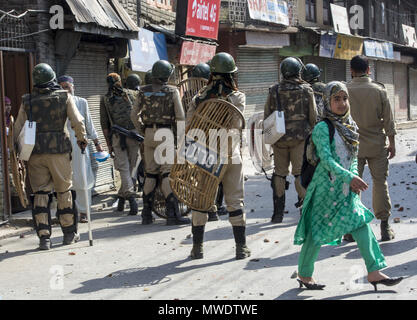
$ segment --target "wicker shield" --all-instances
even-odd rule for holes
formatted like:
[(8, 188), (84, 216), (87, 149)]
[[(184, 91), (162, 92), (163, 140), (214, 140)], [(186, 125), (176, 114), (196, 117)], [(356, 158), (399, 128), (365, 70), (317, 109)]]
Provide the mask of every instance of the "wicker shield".
[(186, 113), (192, 100), (192, 99), (199, 91), (202, 88), (206, 85), (208, 81), (204, 78), (199, 78), (194, 77), (183, 80), (179, 83), (178, 87), (182, 101), (182, 104), (184, 108), (185, 113)]
[[(238, 129), (234, 134), (238, 136), (240, 141), (240, 130), (244, 128), (245, 122), (242, 112), (232, 104), (226, 101), (218, 99), (210, 99), (200, 104), (186, 129), (186, 134), (179, 146), (179, 150), (177, 164), (174, 164), (170, 173), (170, 184), (173, 191), (178, 199), (192, 209), (200, 211), (207, 211), (214, 205), (217, 193), (218, 186), (223, 177), (232, 150), (228, 146), (226, 156), (223, 152), (219, 152), (219, 148), (223, 141), (228, 140), (228, 132), (232, 129)], [(200, 134), (204, 134), (204, 139), (200, 141), (200, 135), (197, 135), (197, 141), (194, 139), (196, 131), (192, 129), (197, 129)], [(212, 148), (217, 145), (217, 149)]]
[(26, 192), (25, 188), (26, 170), (25, 166), (22, 162), (17, 159), (16, 149), (14, 145), (13, 138), (14, 133), (13, 131), (14, 121), (13, 117), (10, 117), (10, 122), (9, 133), (7, 139), (8, 148), (10, 152), (10, 165), (11, 167), (13, 184), (15, 188), (22, 206), (25, 208), (28, 206), (28, 201)]

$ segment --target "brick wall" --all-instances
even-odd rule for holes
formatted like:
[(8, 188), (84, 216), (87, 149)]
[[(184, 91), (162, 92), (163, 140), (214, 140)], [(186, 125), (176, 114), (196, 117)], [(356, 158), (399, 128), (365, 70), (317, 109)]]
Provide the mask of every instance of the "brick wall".
[(127, 12), (132, 19), (135, 23), (138, 23), (137, 18), (137, 5), (138, 1), (136, 0), (118, 0), (119, 2)]

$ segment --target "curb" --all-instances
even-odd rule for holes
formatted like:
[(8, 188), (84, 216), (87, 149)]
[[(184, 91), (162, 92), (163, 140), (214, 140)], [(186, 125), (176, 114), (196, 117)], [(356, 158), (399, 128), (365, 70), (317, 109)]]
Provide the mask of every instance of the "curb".
[(408, 129), (417, 128), (417, 120), (411, 120), (413, 121), (408, 121), (396, 123), (396, 125), (397, 129), (401, 130)]

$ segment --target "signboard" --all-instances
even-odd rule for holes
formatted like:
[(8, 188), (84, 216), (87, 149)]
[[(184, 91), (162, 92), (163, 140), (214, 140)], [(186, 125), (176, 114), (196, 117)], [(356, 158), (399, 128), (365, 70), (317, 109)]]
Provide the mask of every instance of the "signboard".
[(385, 59), (394, 60), (394, 55), (393, 44), (391, 43), (385, 42), (381, 42), (370, 40), (365, 40), (364, 43), (364, 51), (365, 55), (369, 57), (373, 57)]
[(199, 63), (207, 63), (215, 55), (216, 51), (216, 46), (214, 45), (205, 44), (191, 41), (183, 41), (181, 48), (180, 57), (180, 62), (179, 60), (180, 65), (196, 65)]
[(363, 51), (363, 40), (360, 38), (338, 34), (336, 42), (336, 46), (334, 54), (334, 58), (346, 60), (351, 60), (354, 56), (359, 55), (361, 55)]
[(336, 48), (337, 35), (330, 34), (324, 33), (326, 34), (321, 34), (319, 56), (323, 57), (332, 58), (334, 57), (335, 48)]
[(258, 20), (289, 26), (288, 5), (286, 1), (276, 0), (247, 0), (248, 7), (250, 18), (254, 20)]
[(331, 5), (330, 3), (333, 22), (334, 31), (338, 33), (346, 34), (351, 35), (348, 18), (347, 9), (344, 7), (332, 4)]
[(175, 32), (180, 35), (185, 35), (217, 40), (218, 36), (220, 9), (220, 0), (178, 0), (177, 5), (176, 27)]
[(146, 72), (151, 69), (154, 63), (159, 60), (168, 60), (168, 56), (167, 52), (165, 36), (160, 33), (155, 33), (140, 27), (138, 40), (130, 40), (129, 48), (132, 67), (132, 71)]
[(417, 43), (416, 32), (415, 28), (407, 25), (402, 25), (405, 43), (408, 46), (412, 47), (417, 48)]

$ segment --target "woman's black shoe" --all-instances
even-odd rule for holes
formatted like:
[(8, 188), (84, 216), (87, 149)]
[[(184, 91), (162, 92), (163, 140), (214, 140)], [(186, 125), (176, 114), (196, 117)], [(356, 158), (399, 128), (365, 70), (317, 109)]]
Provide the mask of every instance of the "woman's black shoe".
[(322, 289), (326, 286), (324, 285), (315, 283), (311, 284), (312, 283), (306, 283), (302, 281), (299, 279), (296, 280), (300, 283), (300, 288), (304, 287), (303, 286), (303, 285), (309, 290), (324, 290)]
[(384, 279), (377, 281), (370, 282), (374, 287), (375, 291), (377, 291), (377, 286), (378, 284), (382, 284), (386, 286), (393, 286), (399, 283), (403, 280), (403, 277), (399, 277), (395, 278), (390, 278)]

